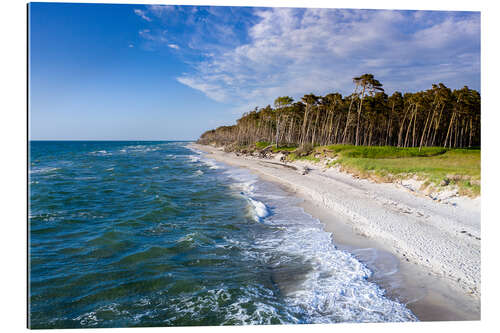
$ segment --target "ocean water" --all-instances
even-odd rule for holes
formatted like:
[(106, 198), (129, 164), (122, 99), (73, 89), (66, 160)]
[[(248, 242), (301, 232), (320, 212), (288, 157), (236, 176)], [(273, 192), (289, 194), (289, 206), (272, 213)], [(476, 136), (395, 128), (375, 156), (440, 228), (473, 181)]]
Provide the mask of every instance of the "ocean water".
[(32, 328), (116, 327), (214, 325), (279, 324), (413, 321), (418, 319), (405, 306), (386, 297), (383, 290), (369, 279), (372, 272), (351, 254), (335, 246), (335, 236), (325, 232), (321, 222), (307, 214), (298, 205), (300, 201), (271, 183), (261, 181), (247, 171), (223, 165), (207, 158), (201, 152), (187, 148), (187, 142), (38, 142), (30, 142), (29, 194), (29, 321)]

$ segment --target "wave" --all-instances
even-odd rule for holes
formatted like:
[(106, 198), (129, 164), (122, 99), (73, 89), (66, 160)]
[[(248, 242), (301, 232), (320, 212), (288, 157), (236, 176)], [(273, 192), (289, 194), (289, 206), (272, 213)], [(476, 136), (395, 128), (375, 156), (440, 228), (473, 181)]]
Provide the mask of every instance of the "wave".
[(108, 156), (113, 154), (105, 150), (98, 150), (100, 151), (95, 151), (88, 153), (91, 155), (104, 156)]
[(188, 149), (194, 152), (196, 154), (192, 155), (188, 155), (188, 159), (193, 163), (197, 163), (200, 162), (204, 164), (210, 168), (211, 169), (216, 170), (221, 168), (221, 167), (215, 160), (204, 157), (204, 153), (194, 148), (189, 147), (185, 147)]
[(273, 281), (280, 290), (291, 309), (299, 309), (310, 323), (413, 321), (418, 320), (405, 305), (389, 299), (378, 285), (368, 280), (373, 273), (350, 253), (337, 248), (334, 243), (332, 233), (324, 231), (324, 226), (319, 220), (314, 218), (297, 205), (300, 200), (291, 196), (270, 183), (263, 182), (246, 170), (229, 167), (224, 173), (236, 181), (232, 187), (248, 200), (255, 220), (271, 227), (273, 231), (253, 243), (238, 246), (248, 249), (255, 247), (257, 251), (248, 250), (247, 254), (255, 260), (260, 260), (273, 271)]
[[(41, 285), (51, 291), (31, 304), (35, 327), (56, 327), (79, 326), (89, 327), (146, 325), (269, 324), (394, 321), (417, 320), (405, 306), (387, 299), (382, 289), (367, 279), (377, 277), (357, 257), (373, 257), (369, 249), (352, 254), (336, 247), (331, 234), (325, 231), (321, 222), (307, 214), (297, 205), (300, 200), (288, 194), (272, 183), (263, 182), (248, 171), (216, 163), (217, 169), (211, 169), (204, 155), (178, 150), (177, 161), (166, 154), (138, 154), (127, 156), (116, 153), (122, 147), (100, 146), (113, 152), (110, 158), (89, 158), (87, 150), (72, 169), (58, 161), (48, 165), (61, 167), (72, 181), (49, 178), (55, 174), (31, 177), (43, 184), (31, 188), (30, 220), (33, 262), (37, 263), (38, 256), (51, 265), (33, 264), (31, 273), (41, 279), (50, 273), (53, 261), (62, 267), (62, 274), (75, 274), (66, 263), (81, 257), (90, 269), (79, 271), (79, 280), (61, 279), (56, 282), (44, 281), (31, 289), (39, 293)], [(166, 177), (149, 187), (150, 169), (159, 165)], [(106, 180), (106, 186), (100, 189), (97, 181), (74, 181), (81, 176)], [(81, 296), (69, 310), (64, 303), (72, 294)], [(61, 190), (57, 194), (45, 192), (44, 183)], [(141, 291), (123, 298), (123, 288)], [(111, 170), (103, 171), (113, 166), (121, 171), (110, 178)], [(46, 303), (53, 306), (54, 312), (44, 313)], [(101, 194), (113, 200), (103, 206)], [(155, 275), (139, 274), (142, 266)], [(45, 249), (57, 249), (57, 257), (52, 256), (52, 252)], [(91, 290), (87, 296), (80, 295), (81, 290)], [(116, 214), (113, 208), (120, 208), (124, 214)], [(90, 246), (81, 247), (82, 241)]]
[(34, 174), (49, 173), (56, 171), (61, 169), (62, 168), (54, 167), (35, 167), (30, 170), (30, 174)]
[(249, 198), (249, 200), (253, 206), (255, 214), (255, 218), (257, 221), (261, 221), (263, 218), (267, 217), (270, 213), (267, 207), (263, 202), (255, 200), (251, 198)]
[[(120, 304), (114, 303), (103, 305), (77, 316), (72, 319), (84, 327), (98, 327), (105, 321), (118, 324), (125, 318), (135, 324), (140, 324), (143, 317), (154, 318), (162, 318), (162, 324), (169, 326), (180, 326), (184, 323), (196, 323), (202, 325), (207, 323), (199, 320), (203, 320), (203, 316), (197, 317), (200, 312), (216, 315), (220, 320), (220, 325), (238, 325), (287, 324), (300, 322), (286, 309), (282, 309), (282, 305), (274, 299), (272, 294), (262, 286), (256, 286), (241, 288), (230, 287), (223, 283), (209, 288), (204, 287), (196, 293), (183, 293), (177, 296), (164, 296), (156, 297), (144, 296), (131, 304), (128, 304), (127, 308)], [(186, 284), (182, 281), (173, 283), (173, 288), (183, 288)], [(172, 276), (169, 272), (167, 280)]]
[[(350, 253), (339, 249), (335, 245), (333, 235), (325, 231), (322, 223), (297, 206), (293, 198), (280, 190), (264, 185), (254, 184), (254, 192), (256, 196), (270, 194), (276, 198), (263, 201), (273, 205), (273, 215), (261, 220), (262, 223), (274, 228), (273, 232), (256, 243), (260, 247), (273, 253), (267, 257), (259, 256), (274, 272), (274, 281), (283, 294), (288, 305), (293, 308), (300, 308), (302, 313), (313, 323), (350, 322), (383, 322), (416, 321), (417, 319), (405, 305), (389, 299), (378, 285), (367, 280), (374, 274)], [(297, 276), (302, 278), (291, 279), (290, 276)]]
[(208, 159), (200, 159), (202, 163), (203, 162), (206, 165), (211, 169), (220, 169), (220, 167), (214, 160)]
[(73, 179), (78, 180), (93, 180), (97, 179), (97, 177), (89, 176), (84, 176), (80, 177), (76, 177)]
[[(252, 216), (258, 222), (270, 215), (270, 212), (268, 208), (262, 201), (255, 198), (254, 195), (254, 184), (258, 178), (245, 170), (237, 168), (224, 168), (224, 174), (234, 180), (236, 182), (231, 186), (234, 188), (248, 201)], [(208, 166), (211, 169), (221, 169), (221, 166), (213, 160), (203, 157), (204, 153), (198, 151), (198, 155), (189, 155), (189, 159), (193, 162), (201, 162)], [(191, 151), (197, 151), (196, 149), (188, 147)], [(202, 170), (198, 170), (203, 174)]]
[(131, 146), (127, 146), (122, 149), (120, 149), (120, 152), (125, 153), (138, 153), (147, 152), (158, 151), (161, 147), (154, 145), (156, 146), (138, 145), (133, 145)]
[(198, 155), (202, 155), (205, 153), (195, 148), (188, 146), (183, 146), (187, 149), (193, 152)]

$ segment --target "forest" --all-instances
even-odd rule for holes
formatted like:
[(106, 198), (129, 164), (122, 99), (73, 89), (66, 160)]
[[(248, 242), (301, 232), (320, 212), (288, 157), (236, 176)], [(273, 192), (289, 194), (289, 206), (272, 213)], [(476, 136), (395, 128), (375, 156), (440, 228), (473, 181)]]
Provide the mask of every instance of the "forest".
[(430, 89), (413, 93), (403, 93), (396, 91), (390, 97), (386, 94), (381, 83), (370, 73), (353, 78), (353, 92), (347, 97), (335, 92), (322, 96), (317, 96), (312, 93), (305, 95), (298, 101), (288, 96), (277, 97), (272, 105), (255, 109), (246, 113), (231, 126), (222, 126), (202, 134), (197, 143), (204, 144), (227, 145), (234, 144), (243, 146), (261, 142), (268, 142), (280, 147), (313, 145), (349, 144), (359, 146), (433, 147), (460, 148), (480, 147), (480, 93), (465, 86), (461, 89), (452, 90), (441, 83), (432, 85)]

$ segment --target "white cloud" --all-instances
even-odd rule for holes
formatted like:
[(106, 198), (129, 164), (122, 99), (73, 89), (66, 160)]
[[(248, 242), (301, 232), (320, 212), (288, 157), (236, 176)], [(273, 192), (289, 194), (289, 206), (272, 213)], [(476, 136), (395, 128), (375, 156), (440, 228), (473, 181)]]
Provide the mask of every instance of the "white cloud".
[(134, 9), (134, 13), (139, 16), (143, 19), (149, 22), (153, 21), (152, 20), (151, 18), (146, 15), (145, 11), (144, 11), (140, 9)]
[(198, 90), (202, 92), (210, 98), (216, 101), (223, 102), (229, 97), (225, 95), (224, 90), (221, 90), (218, 85), (213, 85), (207, 82), (203, 82), (199, 80), (196, 80), (186, 76), (177, 78), (177, 80), (181, 83), (194, 89)]
[(169, 47), (173, 49), (177, 49), (177, 51), (180, 47), (178, 45), (174, 44), (168, 44), (168, 48)]
[(337, 91), (347, 94), (352, 90), (352, 77), (369, 72), (384, 83), (387, 91), (401, 90), (412, 91), (430, 88), (432, 83), (443, 82), (450, 85), (473, 85), (467, 81), (479, 81), (479, 15), (456, 16), (451, 14), (437, 17), (417, 12), (410, 15), (397, 11), (302, 9), (275, 8), (256, 11), (259, 21), (248, 29), (248, 42), (212, 52), (206, 59), (195, 66), (193, 72), (183, 74), (178, 81), (205, 94), (216, 101), (229, 102), (242, 106), (271, 104), (278, 95), (290, 95), (298, 97), (311, 92), (318, 94)]
[(149, 12), (150, 11), (155, 15), (159, 17), (161, 17), (163, 14), (172, 12), (175, 10), (176, 6), (170, 5), (150, 5), (149, 7), (148, 5)]
[(150, 29), (143, 29), (139, 31), (139, 35), (144, 39), (146, 40), (154, 43), (167, 44), (169, 41), (167, 37), (167, 32), (166, 30), (156, 31), (152, 32)]

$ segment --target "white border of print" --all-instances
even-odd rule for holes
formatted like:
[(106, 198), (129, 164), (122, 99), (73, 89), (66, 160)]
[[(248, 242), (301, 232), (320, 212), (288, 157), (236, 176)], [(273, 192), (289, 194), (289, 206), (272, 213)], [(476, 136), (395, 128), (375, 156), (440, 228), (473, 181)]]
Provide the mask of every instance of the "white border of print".
[[(490, 331), (497, 323), (495, 305), (500, 297), (497, 280), (500, 272), (495, 257), (500, 251), (496, 238), (500, 233), (496, 210), (496, 190), (500, 185), (495, 173), (500, 163), (498, 144), (500, 140), (496, 124), (500, 123), (498, 106), (494, 99), (498, 93), (494, 90), (498, 86), (499, 66), (497, 61), (500, 57), (496, 33), (500, 29), (497, 3), (484, 0), (468, 1), (463, 0), (446, 1), (424, 0), (403, 2), (395, 0), (338, 0), (334, 1), (318, 0), (270, 0), (265, 0), (141, 1), (114, 0), (100, 1), (83, 0), (79, 1), (62, 1), (52, 0), (52, 2), (85, 2), (100, 3), (221, 5), (293, 7), (400, 9), (451, 10), (481, 11), (481, 40), (482, 54), (481, 58), (482, 130), (482, 229), (482, 320), (474, 322), (454, 322), (387, 324), (350, 324), (322, 325), (259, 326), (189, 328), (185, 327), (168, 328), (168, 332), (254, 332), (302, 332), (308, 330), (347, 332), (419, 332), (423, 330), (458, 331)], [(1, 256), (1, 292), (0, 312), (2, 316), (1, 326), (8, 332), (26, 331), (26, 191), (27, 187), (26, 174), (27, 153), (26, 98), (26, 2), (11, 0), (2, 2), (2, 35), (1, 82), (2, 102), (1, 141), (1, 195), (0, 200), (2, 209)], [(124, 329), (90, 329), (85, 332), (132, 332)], [(164, 328), (133, 329), (134, 332), (164, 332)], [(63, 330), (50, 330), (56, 333)]]

